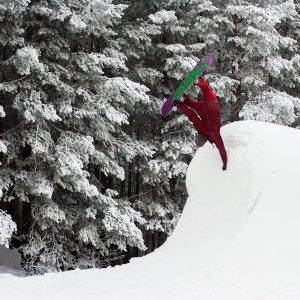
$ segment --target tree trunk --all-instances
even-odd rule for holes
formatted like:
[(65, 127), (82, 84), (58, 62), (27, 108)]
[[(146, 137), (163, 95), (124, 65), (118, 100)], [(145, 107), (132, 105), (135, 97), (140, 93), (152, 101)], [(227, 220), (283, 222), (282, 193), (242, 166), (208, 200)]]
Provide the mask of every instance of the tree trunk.
[[(239, 111), (241, 104), (241, 94), (240, 96), (241, 87), (240, 82), (234, 84), (232, 91), (234, 99), (231, 100), (231, 105), (230, 122), (234, 122), (238, 120)], [(238, 76), (238, 68), (240, 63), (238, 50), (238, 46), (235, 41), (233, 41), (232, 58), (232, 68), (231, 72), (232, 72), (231, 78), (237, 81), (239, 81)], [(239, 19), (237, 15), (233, 15), (232, 18), (235, 26), (233, 30), (233, 37), (237, 37), (238, 35), (238, 31), (237, 27), (239, 22)]]
[(127, 197), (130, 198), (132, 197), (132, 171), (133, 173), (132, 168), (133, 170), (132, 165), (131, 161), (128, 165), (128, 182)]

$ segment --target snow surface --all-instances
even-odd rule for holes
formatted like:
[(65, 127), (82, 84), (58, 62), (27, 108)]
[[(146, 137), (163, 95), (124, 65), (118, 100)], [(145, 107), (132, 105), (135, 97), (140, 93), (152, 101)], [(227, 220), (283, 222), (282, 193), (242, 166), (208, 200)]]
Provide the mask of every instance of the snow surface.
[(222, 164), (217, 149), (208, 144), (198, 150), (188, 169), (187, 176), (187, 185), (189, 196), (181, 218), (174, 232), (164, 245), (146, 257), (133, 259), (130, 264), (106, 269), (79, 270), (33, 277), (20, 278), (7, 274), (0, 274), (0, 283), (1, 299), (22, 300), (60, 299), (149, 300), (200, 300), (253, 300), (257, 299), (274, 300), (300, 299), (300, 171), (300, 131), (283, 126), (253, 121), (244, 121), (229, 124), (222, 128), (222, 133), (229, 157), (228, 171), (221, 171)]

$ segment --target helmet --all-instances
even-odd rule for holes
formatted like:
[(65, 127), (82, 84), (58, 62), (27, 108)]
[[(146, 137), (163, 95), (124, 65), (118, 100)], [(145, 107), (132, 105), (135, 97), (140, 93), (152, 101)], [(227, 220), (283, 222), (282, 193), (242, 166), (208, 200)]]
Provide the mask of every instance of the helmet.
[(195, 142), (198, 147), (203, 147), (207, 140), (207, 138), (201, 134), (198, 133), (195, 139)]

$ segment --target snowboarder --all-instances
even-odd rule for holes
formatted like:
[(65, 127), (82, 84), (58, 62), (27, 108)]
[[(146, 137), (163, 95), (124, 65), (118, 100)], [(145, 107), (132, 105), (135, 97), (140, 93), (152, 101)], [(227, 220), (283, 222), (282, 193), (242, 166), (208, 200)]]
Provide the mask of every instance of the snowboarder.
[(186, 94), (184, 94), (183, 98), (179, 99), (174, 103), (181, 112), (188, 117), (188, 118), (193, 124), (198, 133), (196, 140), (196, 144), (199, 146), (203, 146), (207, 139), (211, 144), (215, 144), (219, 151), (223, 164), (222, 170), (226, 170), (227, 166), (227, 155), (222, 138), (220, 134), (220, 118), (221, 120), (220, 108), (218, 100), (215, 94), (209, 86), (203, 76), (197, 83), (193, 83), (201, 89), (204, 97), (203, 101), (194, 101)]

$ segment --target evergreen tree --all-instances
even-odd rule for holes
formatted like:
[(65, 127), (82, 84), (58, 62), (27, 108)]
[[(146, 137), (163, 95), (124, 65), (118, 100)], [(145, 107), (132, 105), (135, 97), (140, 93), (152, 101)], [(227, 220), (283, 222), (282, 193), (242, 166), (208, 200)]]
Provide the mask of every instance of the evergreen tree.
[[(254, 119), (294, 126), (299, 126), (299, 31), (299, 1), (287, 0), (250, 1), (238, 0), (179, 0), (149, 1), (109, 0), (59, 1), (0, 0), (1, 29), (0, 34), (0, 153), (1, 163), (0, 178), (1, 208), (9, 213), (18, 226), (17, 238), (21, 240), (24, 263), (30, 272), (55, 270), (82, 267), (102, 266), (110, 263), (120, 251), (124, 252), (134, 248), (150, 251), (159, 246), (175, 227), (186, 198), (185, 175), (188, 164), (196, 148), (193, 142), (195, 132), (188, 120), (174, 109), (167, 119), (161, 119), (160, 109), (164, 100), (205, 53), (212, 53), (214, 62), (206, 77), (219, 98), (222, 110), (222, 124), (241, 119)], [(6, 229), (0, 236), (1, 242), (6, 242), (14, 227), (4, 212), (0, 217)], [(193, 86), (189, 92), (193, 98), (197, 98), (199, 90)], [(133, 250), (127, 256), (137, 255)]]
[(231, 121), (237, 120), (240, 117), (246, 119), (252, 119), (289, 125), (295, 120), (295, 110), (298, 105), (299, 99), (287, 94), (286, 86), (297, 80), (297, 72), (294, 61), (297, 60), (297, 54), (296, 41), (288, 35), (283, 35), (279, 27), (286, 19), (294, 19), (296, 12), (293, 1), (260, 1), (252, 2), (242, 1), (237, 4), (229, 4), (226, 9), (226, 28), (230, 32), (231, 36), (227, 39), (224, 55), (231, 64), (231, 72), (230, 77), (234, 80), (231, 90), (233, 93), (230, 101), (231, 107)]
[[(146, 249), (141, 232), (136, 225), (146, 222), (141, 214), (133, 209), (129, 201), (117, 197), (114, 180), (125, 180), (124, 164), (130, 162), (137, 155), (150, 156), (154, 153), (148, 143), (137, 142), (122, 129), (129, 123), (129, 108), (149, 102), (148, 89), (121, 76), (126, 69), (125, 57), (114, 37), (116, 33), (113, 29), (120, 21), (126, 5), (114, 5), (111, 1), (28, 1), (12, 3), (2, 7), (1, 16), (4, 25), (1, 35), (1, 50), (2, 54), (1, 111), (3, 117), (1, 147), (7, 150), (2, 159), (1, 178), (2, 202), (29, 203), (30, 227), (26, 228), (19, 222), (18, 235), (24, 237), (22, 250), (25, 266), (29, 272), (83, 267), (100, 266), (107, 263), (107, 259), (119, 251), (126, 250), (127, 245)], [(13, 125), (6, 120), (15, 120)], [(9, 25), (15, 29), (9, 32)]]
[(280, 26), (288, 20), (293, 20), (297, 14), (294, 6), (293, 1), (270, 1), (270, 3), (259, 1), (254, 4), (247, 3), (242, 6), (228, 6), (227, 10), (231, 16), (235, 16), (234, 29), (234, 35), (231, 41), (236, 52), (236, 58), (232, 73), (237, 75), (232, 79), (238, 80), (237, 87), (240, 91), (239, 96), (234, 102), (236, 106), (236, 117), (240, 110), (239, 106), (243, 105), (240, 116), (246, 119), (253, 119), (277, 123), (285, 125), (291, 125), (295, 120), (295, 114), (296, 110), (299, 106), (299, 98), (289, 95), (287, 87), (292, 85), (299, 80), (297, 73), (297, 41), (281, 30)]
[(296, 8), (299, 4), (295, 5), (294, 1), (237, 1), (233, 0), (223, 1), (181, 1), (170, 1), (170, 7), (176, 8), (176, 14), (181, 16), (184, 24), (188, 24), (190, 29), (186, 34), (186, 39), (190, 45), (197, 46), (196, 42), (206, 52), (211, 52), (215, 60), (208, 77), (211, 85), (217, 93), (222, 106), (224, 122), (234, 121), (241, 118), (261, 120), (289, 125), (296, 121), (299, 105), (299, 99), (293, 89), (299, 85), (299, 51), (297, 47), (297, 34), (299, 26), (299, 12)]
[[(167, 133), (163, 128), (164, 124), (160, 114), (162, 99), (169, 91), (164, 77), (166, 72), (162, 67), (165, 62), (165, 55), (160, 43), (162, 37), (172, 33), (172, 22), (177, 19), (173, 16), (165, 29), (165, 24), (156, 24), (149, 16), (149, 12), (154, 13), (163, 6), (164, 2), (148, 1), (133, 2), (129, 1), (130, 5), (126, 11), (122, 26), (119, 31), (120, 43), (128, 60), (127, 64), (129, 71), (127, 75), (130, 79), (140, 82), (149, 88), (151, 95), (151, 102), (145, 106), (136, 107), (131, 111), (130, 134), (134, 136), (139, 140), (151, 143), (155, 152), (151, 159), (144, 156), (137, 157), (134, 163), (129, 164), (125, 183), (121, 193), (129, 198), (135, 208), (142, 212), (147, 221), (143, 227), (144, 235), (149, 251), (160, 245), (173, 230), (177, 222), (186, 198), (184, 176), (192, 150), (187, 148), (185, 152), (181, 154), (181, 146), (186, 142), (187, 138), (183, 136), (177, 131), (173, 133)], [(173, 142), (173, 147), (168, 144)]]

